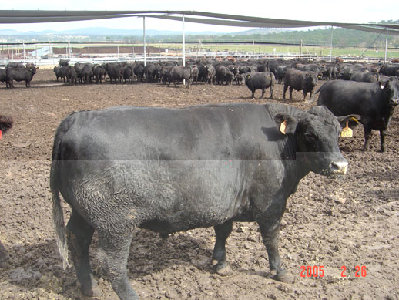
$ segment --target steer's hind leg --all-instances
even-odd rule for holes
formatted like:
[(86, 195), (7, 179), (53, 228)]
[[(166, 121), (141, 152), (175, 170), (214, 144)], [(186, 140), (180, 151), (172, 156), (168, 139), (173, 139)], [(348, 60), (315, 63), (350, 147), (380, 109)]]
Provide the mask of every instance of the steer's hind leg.
[(283, 89), (283, 99), (285, 99), (286, 95), (285, 97), (288, 87), (288, 85), (284, 84)]
[(364, 144), (363, 151), (367, 151), (369, 147), (369, 144), (371, 136), (371, 129), (366, 125), (364, 125), (364, 140), (365, 138)]
[(102, 263), (103, 265), (104, 275), (111, 283), (113, 289), (119, 297), (120, 299), (125, 300), (140, 299), (132, 288), (128, 279), (127, 268), (127, 263), (129, 254), (129, 250), (133, 234), (120, 232), (115, 233), (107, 232), (99, 232), (99, 241), (101, 249), (103, 252)]
[(226, 249), (225, 247), (226, 241), (230, 234), (232, 230), (233, 221), (229, 221), (215, 226), (214, 225), (214, 229), (216, 234), (216, 241), (213, 252), (214, 267), (216, 272), (222, 274), (227, 270), (226, 257)]
[(384, 147), (385, 137), (385, 130), (380, 130), (380, 136), (381, 142), (380, 140), (381, 144), (381, 150), (379, 151), (383, 152), (385, 151)]
[(262, 88), (262, 93), (259, 99), (262, 99), (264, 97), (265, 89), (266, 88)]
[(292, 87), (290, 87), (290, 100), (292, 100), (292, 96), (294, 88)]
[(94, 230), (78, 213), (76, 210), (72, 209), (72, 213), (67, 226), (68, 234), (68, 243), (76, 274), (81, 287), (82, 293), (86, 296), (93, 296), (94, 290), (97, 287), (92, 275), (92, 272), (89, 261), (89, 248)]

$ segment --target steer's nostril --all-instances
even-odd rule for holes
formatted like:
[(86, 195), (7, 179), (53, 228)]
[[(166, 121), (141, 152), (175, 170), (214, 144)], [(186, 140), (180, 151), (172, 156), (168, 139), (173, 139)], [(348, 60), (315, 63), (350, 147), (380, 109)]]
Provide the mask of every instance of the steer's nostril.
[(347, 169), (348, 163), (345, 161), (339, 161), (337, 162), (332, 162), (331, 165), (331, 170), (333, 173), (340, 174), (345, 174), (347, 173)]

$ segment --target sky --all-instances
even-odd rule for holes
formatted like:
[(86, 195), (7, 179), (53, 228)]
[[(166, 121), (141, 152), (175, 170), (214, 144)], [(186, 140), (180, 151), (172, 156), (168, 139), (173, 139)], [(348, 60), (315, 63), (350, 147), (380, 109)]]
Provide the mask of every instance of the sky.
[[(302, 20), (311, 21), (327, 21), (360, 23), (377, 22), (384, 20), (399, 20), (399, 0), (386, 0), (381, 2), (373, 0), (352, 1), (344, 0), (327, 1), (317, 0), (287, 0), (281, 1), (254, 0), (250, 1), (240, 0), (219, 1), (215, 0), (176, 1), (172, 0), (146, 0), (142, 1), (126, 0), (72, 0), (68, 1), (28, 0), (16, 0), (12, 1), (2, 1), (1, 10), (117, 10), (179, 10), (204, 11), (217, 13), (236, 14), (268, 18)], [(98, 20), (63, 23), (17, 24), (0, 24), (0, 29), (14, 29), (20, 31), (63, 30), (93, 27), (121, 28), (126, 29), (142, 29), (142, 18), (132, 17), (108, 20)], [(192, 23), (186, 23), (184, 29), (188, 32), (212, 31), (217, 32), (234, 32), (248, 30), (247, 28), (216, 26)], [(180, 31), (183, 23), (167, 20), (159, 20), (151, 18), (146, 18), (146, 29)]]

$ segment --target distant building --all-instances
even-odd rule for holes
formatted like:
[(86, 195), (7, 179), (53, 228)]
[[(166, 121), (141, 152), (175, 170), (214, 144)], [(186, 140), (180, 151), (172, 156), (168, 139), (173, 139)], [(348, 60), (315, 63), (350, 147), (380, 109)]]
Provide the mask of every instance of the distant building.
[(48, 58), (52, 52), (52, 47), (50, 46), (46, 46), (35, 50), (31, 52), (32, 57)]

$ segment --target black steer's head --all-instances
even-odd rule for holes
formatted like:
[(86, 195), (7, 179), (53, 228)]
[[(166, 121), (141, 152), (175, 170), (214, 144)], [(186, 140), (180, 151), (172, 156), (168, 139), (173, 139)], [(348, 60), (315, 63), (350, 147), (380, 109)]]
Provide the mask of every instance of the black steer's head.
[(398, 80), (393, 79), (395, 80), (388, 80), (388, 81), (384, 83), (380, 83), (380, 86), (390, 106), (397, 106), (399, 103), (399, 84)]
[(36, 67), (33, 63), (29, 63), (27, 64), (26, 65), (26, 69), (30, 71), (32, 73), (32, 77), (36, 72)]
[(245, 74), (245, 80), (246, 82), (250, 80), (251, 79), (251, 75), (252, 74), (249, 73)]
[(306, 87), (311, 88), (312, 88), (317, 85), (318, 79), (317, 74), (312, 72), (311, 74), (310, 72), (305, 75), (305, 83)]
[(325, 107), (315, 106), (308, 111), (294, 116), (290, 115), (279, 114), (274, 118), (279, 124), (284, 123), (280, 126), (280, 130), (283, 134), (290, 135), (294, 135), (296, 142), (296, 158), (305, 169), (322, 175), (347, 174), (347, 167), (348, 163), (341, 153), (338, 144), (338, 140), (341, 129), (336, 117)]

